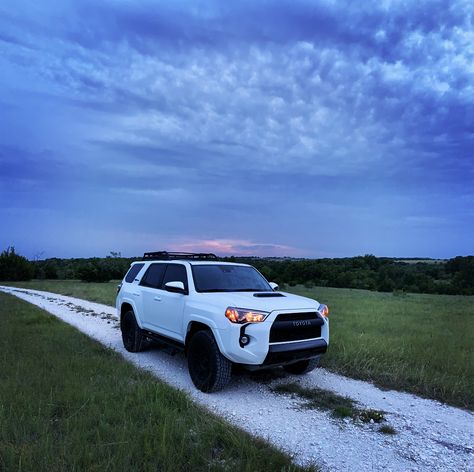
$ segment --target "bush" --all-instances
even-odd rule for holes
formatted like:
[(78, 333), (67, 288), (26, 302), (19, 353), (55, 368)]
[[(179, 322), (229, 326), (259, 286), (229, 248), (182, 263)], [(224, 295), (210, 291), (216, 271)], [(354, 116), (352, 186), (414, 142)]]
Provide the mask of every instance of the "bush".
[(23, 281), (30, 280), (34, 274), (34, 268), (31, 262), (26, 258), (16, 253), (14, 247), (9, 247), (0, 254), (0, 280), (5, 281)]

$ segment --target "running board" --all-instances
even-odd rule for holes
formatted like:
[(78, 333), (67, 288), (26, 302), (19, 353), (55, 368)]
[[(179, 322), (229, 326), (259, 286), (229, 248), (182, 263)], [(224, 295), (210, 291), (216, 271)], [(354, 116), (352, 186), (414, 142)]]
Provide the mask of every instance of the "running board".
[(178, 352), (184, 351), (184, 345), (178, 341), (162, 335), (153, 332), (148, 330), (143, 330), (144, 335), (151, 340), (159, 344), (164, 345), (172, 350), (171, 351), (170, 355), (174, 355)]

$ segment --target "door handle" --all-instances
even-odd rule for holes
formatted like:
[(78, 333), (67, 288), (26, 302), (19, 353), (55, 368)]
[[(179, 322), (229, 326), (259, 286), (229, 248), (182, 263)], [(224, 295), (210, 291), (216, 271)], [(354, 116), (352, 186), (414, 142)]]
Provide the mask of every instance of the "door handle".
[(138, 292), (133, 292), (133, 295), (138, 297), (139, 295), (140, 297), (140, 293)]
[(159, 302), (163, 300), (160, 298), (161, 297), (156, 296), (155, 295), (154, 300)]

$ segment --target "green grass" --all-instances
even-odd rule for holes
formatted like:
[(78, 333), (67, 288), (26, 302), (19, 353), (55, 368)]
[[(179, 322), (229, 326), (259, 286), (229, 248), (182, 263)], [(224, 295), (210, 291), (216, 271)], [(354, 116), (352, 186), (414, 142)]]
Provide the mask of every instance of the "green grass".
[[(339, 373), (355, 378), (372, 381), (382, 387), (407, 391), (458, 406), (474, 409), (474, 397), (471, 392), (474, 381), (474, 296), (460, 296), (370, 292), (365, 290), (326, 288), (318, 287), (309, 289), (299, 286), (290, 287), (289, 291), (316, 299), (330, 306), (331, 344), (327, 354), (322, 359), (322, 366)], [(10, 284), (65, 294), (113, 305), (115, 301), (116, 283), (96, 284), (67, 281), (36, 281)]]
[(354, 420), (359, 420), (365, 423), (373, 422), (378, 423), (385, 421), (384, 412), (377, 410), (359, 408), (356, 401), (348, 397), (341, 396), (328, 390), (317, 388), (308, 388), (304, 387), (297, 382), (281, 383), (272, 389), (277, 393), (295, 395), (305, 400), (305, 402), (302, 406), (309, 409), (320, 409), (331, 412), (334, 417), (341, 418), (351, 418)]
[(45, 312), (12, 296), (0, 293), (0, 470), (37, 471), (122, 471), (129, 470), (152, 471), (207, 471), (228, 470), (261, 471), (301, 470), (292, 465), (289, 458), (262, 441), (253, 438), (194, 404), (187, 395), (168, 386), (123, 360), (120, 356)]
[(82, 282), (78, 280), (34, 280), (27, 282), (0, 282), (0, 285), (8, 285), (18, 287), (36, 289), (75, 297), (108, 305), (115, 306), (116, 290), (120, 281), (115, 281), (104, 283), (92, 283)]
[(373, 381), (381, 387), (403, 390), (458, 406), (474, 409), (474, 397), (471, 392), (474, 381), (474, 297), (441, 295), (380, 293), (361, 290), (326, 288), (306, 289), (302, 287), (293, 287), (293, 292), (316, 299), (329, 305), (331, 344), (327, 354), (322, 359), (322, 367), (359, 379)]

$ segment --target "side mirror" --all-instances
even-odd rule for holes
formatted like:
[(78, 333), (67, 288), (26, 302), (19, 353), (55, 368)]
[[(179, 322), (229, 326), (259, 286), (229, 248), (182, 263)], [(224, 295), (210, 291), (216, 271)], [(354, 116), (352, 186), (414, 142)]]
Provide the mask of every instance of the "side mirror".
[(275, 282), (270, 282), (269, 284), (272, 289), (272, 290), (277, 291), (279, 290), (279, 288), (278, 284), (274, 283)]
[(166, 283), (164, 287), (167, 291), (176, 293), (180, 293), (184, 294), (185, 290), (184, 283), (180, 281), (171, 281)]

